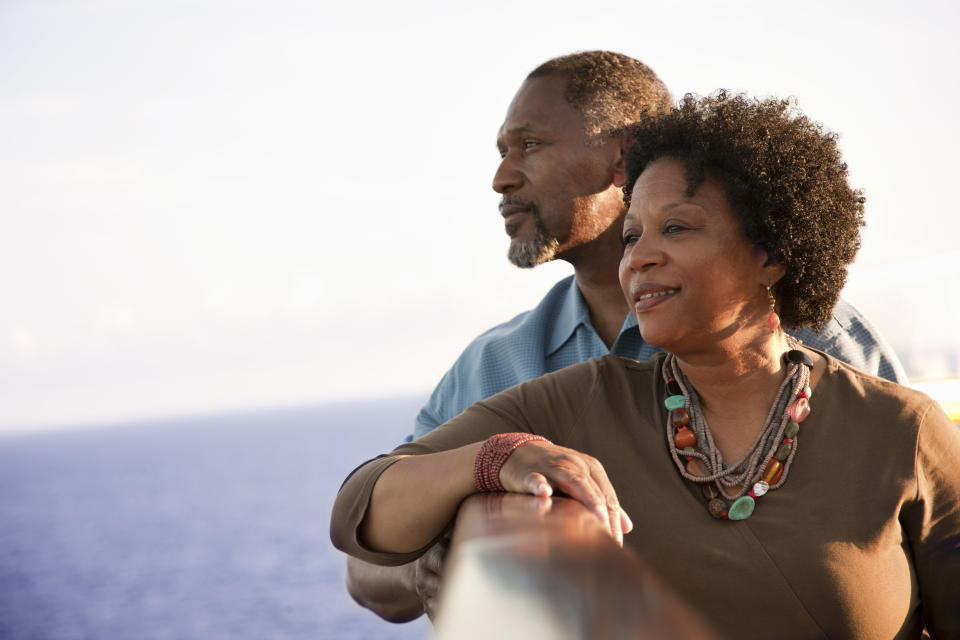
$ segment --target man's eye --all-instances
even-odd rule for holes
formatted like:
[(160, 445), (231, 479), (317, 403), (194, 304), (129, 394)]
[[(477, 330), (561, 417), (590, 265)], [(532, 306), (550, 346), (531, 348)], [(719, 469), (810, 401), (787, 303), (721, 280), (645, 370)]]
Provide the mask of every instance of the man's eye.
[(527, 150), (535, 147), (539, 145), (539, 141), (527, 139), (528, 140), (524, 140), (522, 144), (524, 149)]
[(674, 234), (685, 230), (685, 227), (675, 224), (669, 224), (664, 227), (664, 233), (669, 235), (670, 234)]

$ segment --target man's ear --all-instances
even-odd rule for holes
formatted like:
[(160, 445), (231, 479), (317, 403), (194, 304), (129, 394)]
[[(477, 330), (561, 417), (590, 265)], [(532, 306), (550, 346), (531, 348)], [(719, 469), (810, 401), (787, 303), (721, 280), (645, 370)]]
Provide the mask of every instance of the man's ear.
[(621, 141), (616, 141), (612, 146), (613, 157), (611, 162), (612, 182), (616, 187), (621, 188), (626, 185), (627, 175), (625, 165), (625, 143)]

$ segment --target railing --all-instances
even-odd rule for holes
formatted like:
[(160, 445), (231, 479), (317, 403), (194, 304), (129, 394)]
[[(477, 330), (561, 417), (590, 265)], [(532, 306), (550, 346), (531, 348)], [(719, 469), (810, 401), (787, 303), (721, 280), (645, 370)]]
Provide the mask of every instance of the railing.
[(603, 639), (686, 640), (715, 638), (687, 607), (658, 581), (631, 551), (618, 547), (594, 515), (576, 501), (564, 498), (541, 498), (517, 494), (478, 494), (465, 501), (458, 514), (447, 565), (436, 629), (438, 638), (450, 640), (490, 639), (559, 640)]

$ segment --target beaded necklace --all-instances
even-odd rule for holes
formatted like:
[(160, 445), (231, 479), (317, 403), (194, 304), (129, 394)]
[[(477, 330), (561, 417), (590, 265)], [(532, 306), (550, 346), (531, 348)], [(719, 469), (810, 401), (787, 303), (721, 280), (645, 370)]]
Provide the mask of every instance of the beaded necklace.
[(668, 394), (665, 403), (668, 413), (666, 424), (666, 437), (670, 453), (682, 476), (689, 481), (699, 484), (710, 514), (717, 519), (742, 520), (752, 516), (758, 498), (784, 485), (797, 450), (799, 426), (810, 413), (809, 399), (812, 393), (808, 383), (813, 362), (804, 352), (793, 348), (784, 355), (789, 367), (765, 422), (754, 443), (740, 461), (733, 465), (725, 465), (700, 408), (699, 398), (679, 367), (676, 356), (669, 354), (664, 363), (663, 372)]

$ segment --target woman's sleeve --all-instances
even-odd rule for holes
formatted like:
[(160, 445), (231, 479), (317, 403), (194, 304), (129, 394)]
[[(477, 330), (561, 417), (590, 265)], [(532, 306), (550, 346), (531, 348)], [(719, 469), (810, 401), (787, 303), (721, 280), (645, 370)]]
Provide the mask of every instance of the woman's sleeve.
[(960, 431), (939, 406), (930, 400), (930, 405), (920, 425), (917, 442), (916, 463), (917, 496), (914, 506), (907, 511), (905, 524), (910, 540), (919, 587), (925, 625), (932, 638), (960, 638)]
[(590, 361), (526, 382), (468, 407), (463, 413), (418, 439), (400, 446), (387, 455), (374, 458), (354, 470), (342, 485), (334, 504), (331, 520), (331, 539), (335, 547), (353, 556), (370, 563), (393, 566), (411, 562), (429, 549), (445, 532), (441, 530), (432, 541), (419, 550), (407, 553), (388, 553), (371, 550), (360, 542), (359, 529), (367, 511), (374, 487), (380, 475), (401, 456), (426, 454), (449, 450), (484, 440), (497, 433), (514, 432), (536, 433), (556, 442), (559, 436), (569, 431), (572, 423), (579, 415), (590, 389), (595, 388), (598, 381), (597, 362)]

